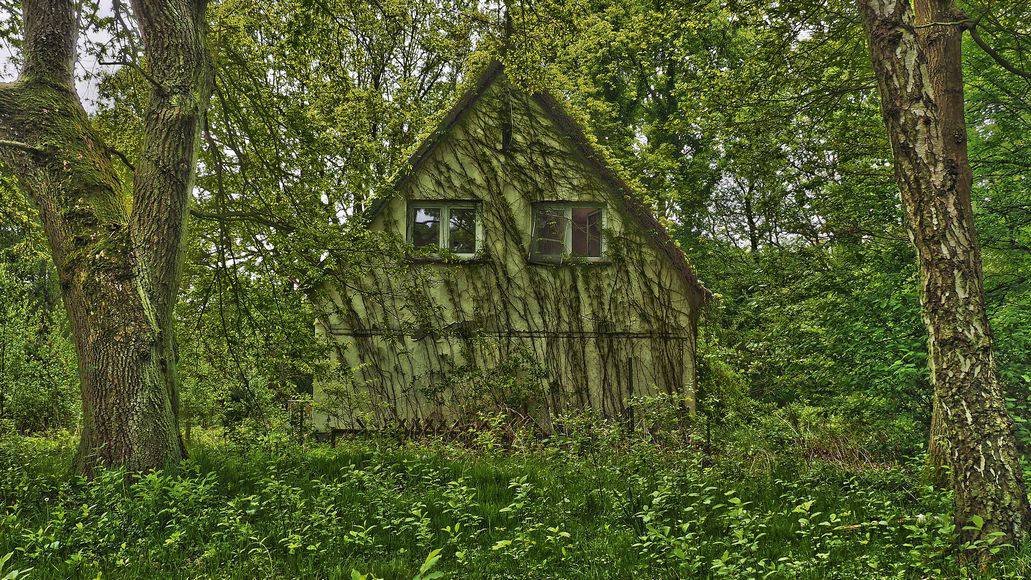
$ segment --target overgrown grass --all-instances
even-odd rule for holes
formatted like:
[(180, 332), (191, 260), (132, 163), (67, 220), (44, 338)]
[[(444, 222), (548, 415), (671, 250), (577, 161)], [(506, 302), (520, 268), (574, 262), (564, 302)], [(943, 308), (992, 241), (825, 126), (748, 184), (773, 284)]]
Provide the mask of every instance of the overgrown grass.
[(1001, 576), (1026, 577), (1031, 573), (1031, 551), (1011, 551), (990, 571), (960, 565), (950, 515), (950, 497), (920, 484), (916, 465), (851, 471), (828, 464), (778, 464), (769, 475), (748, 475), (729, 465), (702, 466), (698, 452), (668, 451), (644, 443), (584, 451), (582, 446), (546, 445), (519, 452), (479, 451), (441, 443), (404, 444), (375, 439), (347, 441), (335, 447), (272, 442), (242, 446), (212, 440), (197, 444), (190, 460), (174, 473), (155, 473), (131, 481), (113, 470), (89, 482), (67, 476), (72, 440), (9, 438), (0, 444), (0, 559), (0, 578), (18, 569), (36, 577), (353, 577), (412, 578), (435, 549), (440, 559), (428, 570), (449, 577), (680, 577), (722, 575), (737, 577)]

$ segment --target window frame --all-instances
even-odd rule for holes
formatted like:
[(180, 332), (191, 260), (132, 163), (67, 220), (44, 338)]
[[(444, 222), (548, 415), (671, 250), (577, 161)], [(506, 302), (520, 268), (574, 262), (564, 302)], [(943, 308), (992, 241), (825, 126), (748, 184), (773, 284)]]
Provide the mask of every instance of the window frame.
[[(583, 261), (597, 263), (607, 262), (607, 245), (604, 234), (608, 219), (606, 203), (597, 202), (543, 201), (531, 203), (531, 218), (529, 258), (532, 263), (550, 263), (579, 262)], [(572, 254), (573, 245), (572, 241), (573, 229), (572, 209), (585, 208), (597, 209), (601, 211), (601, 220), (600, 229), (602, 234), (599, 242), (600, 256), (577, 256)], [(558, 255), (550, 254), (541, 254), (536, 251), (537, 245), (538, 212), (542, 209), (561, 209), (566, 223), (564, 234), (564, 252)]]
[[(476, 258), (481, 253), (483, 246), (483, 224), (480, 200), (409, 200), (406, 206), (406, 241), (409, 246), (418, 251), (424, 250), (433, 246), (423, 246), (416, 249), (414, 245), (413, 234), (416, 212), (420, 209), (439, 209), (440, 213), (437, 244), (434, 253), (441, 254), (465, 260)], [(450, 226), (452, 209), (472, 209), (475, 213), (475, 223), (474, 248), (473, 252), (455, 252), (450, 250)]]

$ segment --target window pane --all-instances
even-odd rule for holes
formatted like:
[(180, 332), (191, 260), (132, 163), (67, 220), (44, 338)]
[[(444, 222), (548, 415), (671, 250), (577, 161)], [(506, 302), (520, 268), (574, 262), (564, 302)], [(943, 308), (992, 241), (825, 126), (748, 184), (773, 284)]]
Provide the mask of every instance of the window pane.
[(457, 253), (466, 253), (468, 254), (476, 252), (476, 210), (473, 208), (451, 208), (449, 222), (449, 241), (450, 251)]
[(440, 208), (416, 208), (414, 211), (414, 217), (412, 227), (412, 242), (415, 248), (428, 247), (439, 247)]
[(602, 225), (602, 210), (598, 208), (572, 208), (572, 255), (587, 257), (601, 257)]
[(533, 249), (537, 255), (557, 256), (565, 253), (565, 230), (566, 224), (564, 208), (554, 208), (538, 207), (536, 211), (534, 229)]

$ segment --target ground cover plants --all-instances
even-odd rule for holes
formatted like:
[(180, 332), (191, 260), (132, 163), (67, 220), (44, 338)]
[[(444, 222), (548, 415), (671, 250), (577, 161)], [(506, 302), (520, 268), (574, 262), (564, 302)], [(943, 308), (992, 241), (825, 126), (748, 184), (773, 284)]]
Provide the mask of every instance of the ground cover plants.
[(973, 554), (984, 546), (957, 545), (949, 495), (922, 483), (920, 461), (861, 466), (785, 454), (759, 472), (691, 448), (678, 449), (593, 435), (560, 437), (504, 449), (481, 435), (474, 444), (428, 440), (403, 443), (391, 438), (342, 439), (335, 446), (278, 439), (229, 444), (209, 432), (196, 439), (191, 458), (178, 469), (128, 478), (121, 470), (103, 471), (90, 481), (68, 475), (73, 438), (6, 437), (0, 451), (0, 578), (117, 577), (303, 577), (336, 578), (489, 577), (533, 578), (721, 576), (790, 578), (933, 577), (1026, 577), (1031, 571), (1031, 552), (999, 548), (1002, 559), (986, 569)]

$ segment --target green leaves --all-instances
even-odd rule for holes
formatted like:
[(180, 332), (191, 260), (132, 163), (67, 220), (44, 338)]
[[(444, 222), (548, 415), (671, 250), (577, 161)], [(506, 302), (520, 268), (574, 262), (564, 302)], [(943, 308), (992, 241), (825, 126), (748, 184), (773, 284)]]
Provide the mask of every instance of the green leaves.
[[(826, 463), (805, 468), (784, 460), (769, 475), (749, 476), (738, 461), (719, 458), (703, 469), (696, 451), (624, 442), (571, 453), (563, 440), (505, 453), (475, 451), (464, 445), (443, 442), (394, 444), (386, 440), (346, 440), (334, 447), (268, 441), (260, 445), (240, 445), (204, 436), (178, 471), (153, 473), (132, 482), (121, 471), (104, 471), (92, 480), (67, 480), (63, 467), (74, 448), (69, 439), (0, 438), (0, 496), (8, 510), (0, 512), (0, 576), (29, 567), (62, 577), (129, 576), (225, 576), (228, 572), (258, 577), (306, 577), (324, 574), (353, 578), (490, 576), (574, 577), (603, 564), (605, 576), (820, 576), (959, 576), (971, 571), (956, 560), (956, 529), (951, 517), (951, 496), (920, 483), (921, 463), (852, 470)], [(990, 570), (993, 577), (1019, 577), (1019, 558), (1007, 558)], [(984, 539), (960, 550), (1009, 550), (987, 533)], [(500, 513), (500, 509), (522, 503), (517, 512)]]
[(413, 578), (413, 580), (430, 580), (443, 577), (444, 573), (437, 571), (432, 573), (431, 571), (437, 564), (441, 557), (440, 555), (441, 549), (435, 549), (428, 554), (424, 562), (420, 567), (418, 572)]
[(20, 578), (27, 577), (32, 568), (22, 570), (16, 569), (8, 569), (6, 565), (9, 560), (14, 556), (14, 552), (10, 552), (0, 556), (0, 580), (17, 580)]

